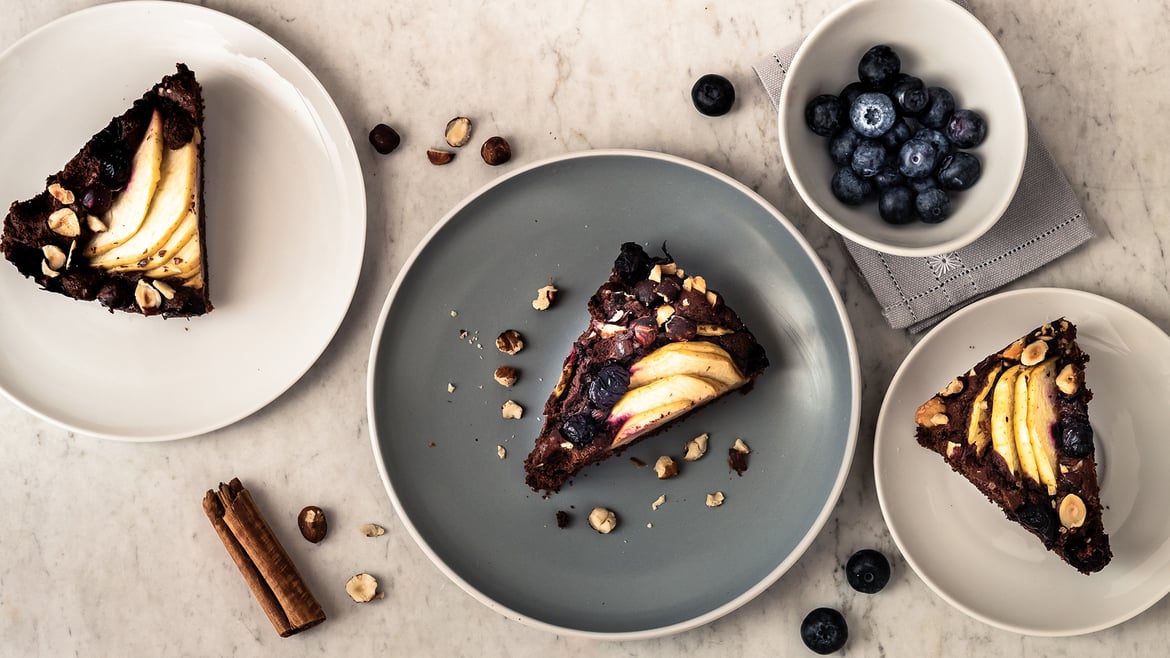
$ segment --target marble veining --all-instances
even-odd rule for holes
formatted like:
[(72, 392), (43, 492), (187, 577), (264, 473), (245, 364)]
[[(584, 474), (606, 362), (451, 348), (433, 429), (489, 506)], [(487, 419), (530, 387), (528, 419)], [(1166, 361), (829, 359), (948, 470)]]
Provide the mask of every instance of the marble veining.
[[(838, 0), (633, 3), (620, 0), (383, 2), (356, 0), (333, 7), (309, 0), (213, 0), (203, 3), (254, 24), (284, 44), (321, 79), (349, 125), (364, 171), (370, 218), (365, 264), (351, 310), (331, 346), (305, 377), (271, 405), (230, 427), (199, 438), (164, 444), (125, 444), (72, 435), (0, 399), (5, 456), (0, 462), (0, 655), (249, 655), (544, 656), (807, 655), (796, 630), (805, 612), (820, 605), (838, 606), (851, 621), (847, 656), (1008, 656), (1163, 655), (1170, 638), (1166, 600), (1118, 627), (1081, 637), (1048, 639), (1017, 636), (973, 621), (930, 592), (898, 554), (882, 520), (872, 481), (873, 428), (886, 385), (916, 338), (888, 328), (837, 238), (800, 203), (779, 159), (774, 111), (750, 68), (759, 57), (793, 41), (839, 4)], [(562, 637), (508, 620), (468, 596), (432, 565), (394, 513), (373, 461), (365, 412), (365, 368), (375, 320), (392, 281), (422, 237), (455, 203), (501, 174), (548, 156), (604, 146), (660, 150), (705, 163), (749, 185), (789, 217), (824, 260), (855, 327), (865, 381), (859, 447), (847, 485), (831, 520), (806, 554), (779, 582), (739, 610), (700, 629), (656, 640), (615, 642)], [(1001, 42), (1020, 79), (1028, 111), (1085, 207), (1099, 237), (1062, 259), (1011, 285), (1077, 287), (1114, 298), (1170, 330), (1166, 249), (1170, 236), (1170, 131), (1163, 45), (1170, 9), (1160, 0), (1067, 3), (972, 1), (971, 6)], [(285, 543), (330, 617), (326, 625), (290, 639), (277, 638), (218, 543), (198, 505), (205, 489), (234, 474), (249, 484), (280, 537), (296, 538), (296, 512), (306, 503), (325, 506), (338, 533), (372, 521), (388, 529), (383, 538)], [(443, 124), (458, 113), (476, 118), (478, 135), (503, 134), (514, 144), (513, 163), (493, 170), (470, 154), (446, 169), (428, 165), (422, 151), (441, 142)], [(0, 1), (0, 50), (55, 18), (93, 4), (92, 0)], [(847, 586), (841, 565), (854, 549), (877, 547), (893, 558), (894, 577), (886, 591), (874, 596), (857, 595)], [(695, 77), (720, 71), (736, 84), (739, 99), (730, 115), (712, 120), (694, 112), (687, 95)], [(385, 585), (386, 599), (366, 605), (352, 604), (342, 588), (347, 577), (363, 569), (372, 571)], [(401, 150), (385, 158), (368, 147), (366, 132), (384, 120), (404, 134)]]

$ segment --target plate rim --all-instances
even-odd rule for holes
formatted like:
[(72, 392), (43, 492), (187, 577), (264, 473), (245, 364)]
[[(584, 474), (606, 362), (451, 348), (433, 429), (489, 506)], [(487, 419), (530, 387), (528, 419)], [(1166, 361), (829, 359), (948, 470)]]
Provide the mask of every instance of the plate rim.
[(346, 183), (354, 212), (355, 234), (361, 235), (360, 248), (356, 250), (352, 280), (346, 279), (341, 292), (347, 297), (344, 308), (321, 344), (306, 361), (305, 365), (282, 385), (274, 387), (270, 394), (260, 396), (252, 405), (244, 405), (233, 413), (211, 421), (162, 433), (119, 433), (100, 431), (54, 417), (48, 411), (35, 407), (0, 383), (0, 395), (31, 415), (72, 433), (100, 439), (129, 443), (155, 443), (198, 437), (232, 425), (258, 412), (283, 395), (308, 373), (332, 343), (350, 311), (360, 278), (365, 251), (368, 212), (364, 176), (349, 128), (335, 101), (311, 69), (278, 40), (259, 28), (237, 17), (209, 7), (165, 0), (126, 0), (87, 7), (61, 15), (21, 36), (0, 53), (0, 63), (12, 56), (20, 49), (69, 23), (102, 13), (133, 13), (163, 12), (172, 20), (176, 17), (212, 25), (227, 25), (250, 34), (284, 57), (282, 64), (301, 74), (309, 88), (294, 83), (274, 68), (273, 73), (296, 88), (307, 105), (314, 111), (322, 125), (332, 128), (331, 136), (338, 158), (337, 162), (343, 174), (337, 179)]
[[(806, 239), (790, 220), (758, 193), (730, 176), (708, 166), (672, 154), (639, 149), (605, 148), (574, 151), (538, 160), (494, 179), (472, 192), (446, 213), (427, 233), (404, 262), (387, 294), (374, 329), (367, 370), (366, 387), (367, 415), (371, 445), (379, 475), (396, 513), (417, 546), (444, 575), (477, 601), (499, 614), (533, 628), (566, 636), (617, 641), (650, 639), (674, 634), (700, 627), (731, 613), (754, 599), (778, 581), (806, 552), (834, 512), (848, 478), (856, 453), (860, 421), (861, 389), (859, 356), (853, 328), (841, 297), (826, 266)], [(506, 182), (536, 170), (570, 161), (602, 157), (618, 157), (652, 160), (673, 164), (712, 177), (742, 194), (768, 212), (798, 243), (813, 264), (830, 294), (845, 340), (849, 359), (851, 406), (844, 455), (831, 491), (812, 525), (790, 554), (757, 583), (723, 605), (690, 619), (660, 627), (628, 631), (590, 631), (554, 624), (513, 610), (480, 591), (448, 565), (433, 549), (407, 514), (389, 477), (380, 446), (374, 395), (376, 366), (387, 319), (402, 284), (414, 265), (438, 233), (475, 201)]]
[(1022, 635), (1037, 637), (1069, 637), (1093, 633), (1117, 626), (1143, 613), (1170, 594), (1170, 577), (1157, 594), (1126, 611), (1095, 624), (1063, 629), (1039, 629), (990, 617), (976, 611), (942, 588), (924, 572), (914, 556), (908, 551), (901, 535), (891, 517), (891, 509), (886, 499), (882, 475), (882, 453), (878, 445), (893, 438), (883, 440), (883, 428), (892, 403), (890, 393), (905, 375), (908, 366), (932, 336), (947, 331), (949, 327), (961, 322), (970, 315), (1007, 300), (1040, 296), (1063, 295), (1083, 302), (1087, 300), (1114, 313), (1120, 313), (1154, 331), (1170, 341), (1170, 335), (1141, 313), (1118, 301), (1099, 294), (1077, 289), (1056, 287), (1035, 287), (1010, 290), (983, 298), (959, 310), (938, 324), (919, 341), (903, 360), (888, 385), (875, 426), (875, 440), (873, 462), (875, 489), (883, 518), (892, 538), (906, 562), (931, 591), (956, 609), (973, 619), (993, 627)]

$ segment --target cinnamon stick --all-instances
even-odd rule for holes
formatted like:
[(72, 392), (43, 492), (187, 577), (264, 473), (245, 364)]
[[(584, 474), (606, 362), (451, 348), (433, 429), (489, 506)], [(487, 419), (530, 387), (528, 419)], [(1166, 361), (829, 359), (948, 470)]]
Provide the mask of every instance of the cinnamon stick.
[(203, 500), (203, 508), (216, 532), (267, 616), (281, 637), (287, 637), (321, 623), (326, 617), (320, 605), (309, 590), (302, 577), (261, 514), (250, 494), (237, 477), (226, 484), (220, 483), (218, 490), (208, 490)]

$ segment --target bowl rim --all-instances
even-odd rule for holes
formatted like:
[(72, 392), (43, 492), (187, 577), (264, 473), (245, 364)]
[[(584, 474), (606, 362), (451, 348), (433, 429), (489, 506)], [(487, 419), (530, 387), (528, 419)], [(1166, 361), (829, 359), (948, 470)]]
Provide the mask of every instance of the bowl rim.
[[(788, 176), (802, 200), (819, 219), (844, 238), (879, 252), (903, 257), (924, 257), (952, 252), (972, 244), (990, 230), (1001, 218), (1016, 195), (1025, 167), (1030, 135), (1030, 127), (1018, 81), (1010, 62), (998, 41), (986, 26), (969, 11), (954, 0), (907, 0), (939, 7), (950, 6), (940, 11), (951, 11), (957, 21), (965, 21), (970, 28), (986, 37), (992, 46), (990, 55), (1007, 74), (1013, 92), (1011, 96), (1014, 120), (1024, 126), (1022, 138), (1017, 145), (1012, 161), (1017, 163), (1009, 193), (1004, 194), (999, 200), (971, 230), (957, 237), (926, 246), (911, 246), (890, 244), (865, 235), (835, 219), (811, 194), (793, 165), (794, 160), (785, 128), (788, 118), (791, 85), (783, 84), (779, 98), (777, 122), (781, 154)], [(786, 79), (799, 70), (808, 56), (808, 45), (814, 42), (852, 12), (863, 6), (879, 4), (885, 0), (851, 0), (827, 15), (804, 37), (785, 72)]]

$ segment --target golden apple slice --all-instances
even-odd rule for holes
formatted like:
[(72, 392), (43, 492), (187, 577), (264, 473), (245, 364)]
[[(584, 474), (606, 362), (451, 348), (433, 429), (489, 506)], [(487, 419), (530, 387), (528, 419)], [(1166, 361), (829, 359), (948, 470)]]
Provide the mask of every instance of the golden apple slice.
[(135, 235), (144, 222), (161, 177), (161, 164), (163, 157), (162, 120), (160, 113), (156, 110), (152, 115), (143, 139), (136, 151), (131, 162), (131, 176), (126, 186), (115, 198), (107, 211), (100, 217), (108, 229), (95, 235), (82, 253), (89, 259), (104, 253), (125, 242)]
[(1014, 396), (1016, 382), (1022, 366), (1015, 365), (1003, 371), (993, 387), (991, 413), (991, 439), (995, 450), (1004, 460), (1011, 474), (1015, 476), (1019, 474), (1020, 464), (1015, 445), (1014, 432)]
[(1034, 368), (1025, 368), (1016, 379), (1014, 390), (1013, 417), (1014, 439), (1020, 463), (1020, 469), (1024, 475), (1036, 482), (1040, 482), (1035, 454), (1033, 449), (1028, 426), (1028, 398), (1029, 380), (1033, 373)]
[(1055, 494), (1057, 461), (1055, 442), (1055, 434), (1057, 422), (1056, 397), (1056, 359), (1050, 359), (1032, 368), (1028, 378), (1028, 402), (1027, 423), (1028, 435), (1035, 458), (1039, 480), (1048, 487), (1050, 494)]
[(968, 430), (968, 442), (976, 447), (976, 455), (981, 458), (991, 440), (990, 432), (991, 428), (991, 413), (990, 409), (991, 403), (988, 398), (996, 381), (996, 378), (1002, 369), (1002, 365), (995, 365), (987, 375), (986, 382), (972, 402), (972, 407)]
[(91, 259), (91, 265), (104, 269), (134, 264), (146, 259), (157, 252), (188, 215), (195, 205), (198, 161), (197, 138), (179, 148), (166, 151), (163, 158), (160, 181), (146, 216), (138, 230), (129, 240)]
[(634, 415), (628, 418), (619, 429), (611, 445), (611, 449), (615, 449), (630, 442), (694, 408), (696, 404), (686, 400), (677, 400), (672, 402)]
[(629, 389), (612, 409), (608, 422), (612, 424), (622, 423), (610, 447), (615, 448), (625, 444), (694, 408), (717, 397), (728, 389), (718, 382), (691, 375), (677, 374), (658, 379), (641, 387)]
[(730, 356), (721, 346), (704, 341), (670, 343), (656, 350), (633, 364), (630, 369), (630, 387), (635, 388), (673, 374), (688, 374), (719, 382), (729, 389), (740, 387), (748, 381), (735, 365)]
[(190, 278), (201, 266), (201, 257), (199, 237), (197, 231), (186, 244), (174, 252), (169, 252), (155, 268), (146, 271), (146, 276), (155, 279), (174, 277), (182, 279)]

